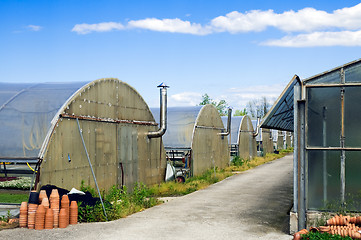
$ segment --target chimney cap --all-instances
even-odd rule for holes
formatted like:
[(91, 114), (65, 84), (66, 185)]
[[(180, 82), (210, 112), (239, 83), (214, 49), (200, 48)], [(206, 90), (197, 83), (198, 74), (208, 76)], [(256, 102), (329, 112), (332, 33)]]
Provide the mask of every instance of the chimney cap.
[(169, 88), (169, 86), (167, 86), (163, 81), (161, 84), (156, 87), (161, 88)]

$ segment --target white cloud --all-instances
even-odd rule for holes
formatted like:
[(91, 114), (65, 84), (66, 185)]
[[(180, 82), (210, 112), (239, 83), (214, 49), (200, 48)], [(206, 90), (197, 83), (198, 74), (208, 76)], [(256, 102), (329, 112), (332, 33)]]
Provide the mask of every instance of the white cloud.
[(198, 105), (201, 101), (202, 95), (201, 93), (193, 92), (181, 92), (183, 93), (174, 94), (170, 96), (168, 105), (171, 106), (194, 106)]
[(361, 46), (361, 30), (358, 31), (351, 31), (329, 32), (317, 32), (304, 34), (300, 34), (295, 36), (287, 36), (280, 39), (274, 40), (270, 40), (261, 44), (269, 46), (290, 47), (305, 47), (328, 46)]
[[(259, 85), (243, 87), (231, 88), (218, 95), (209, 94), (212, 99), (217, 102), (221, 100), (225, 100), (229, 106), (233, 107), (233, 109), (241, 109), (245, 108), (248, 102), (258, 99), (264, 96), (268, 99), (271, 104), (276, 100), (284, 89), (285, 85), (279, 84), (272, 85)], [(196, 106), (201, 102), (203, 93), (193, 92), (181, 92), (183, 93), (174, 94), (169, 97), (168, 101), (168, 105), (173, 107), (176, 106)]]
[(226, 93), (216, 97), (216, 102), (223, 98), (229, 105), (235, 109), (241, 109), (245, 108), (248, 102), (258, 99), (262, 97), (266, 97), (270, 103), (274, 104), (273, 103), (279, 96), (283, 90), (285, 86), (280, 84), (276, 84), (272, 85), (259, 85), (243, 87), (240, 87), (228, 89)]
[(91, 24), (85, 24), (87, 23), (80, 24), (76, 24), (71, 31), (76, 32), (79, 34), (87, 34), (93, 32), (106, 32), (116, 30), (121, 30), (125, 28), (123, 24), (114, 22), (101, 22), (103, 23)]
[(201, 24), (193, 23), (176, 18), (174, 19), (166, 19), (146, 18), (148, 19), (138, 20), (132, 20), (128, 22), (128, 27), (133, 28), (140, 28), (149, 30), (162, 32), (181, 33), (199, 35), (205, 35), (211, 33), (209, 28), (207, 27), (203, 27)]
[(212, 28), (216, 31), (223, 32), (238, 33), (255, 31), (254, 32), (262, 31), (269, 27), (273, 27), (286, 32), (307, 32), (325, 29), (339, 28), (349, 30), (361, 29), (361, 3), (353, 7), (340, 9), (338, 9), (330, 13), (312, 8), (305, 8), (296, 12), (292, 10), (277, 14), (272, 10), (263, 11), (259, 10), (254, 10), (243, 13), (235, 11), (222, 16), (217, 17), (212, 20), (211, 23)]
[(260, 44), (269, 46), (292, 47), (336, 46), (360, 46), (361, 16), (361, 3), (352, 7), (337, 9), (330, 13), (325, 11), (312, 8), (305, 8), (297, 11), (291, 10), (277, 13), (272, 10), (253, 10), (242, 13), (243, 12), (234, 11), (222, 16), (216, 17), (207, 23), (203, 24), (182, 20), (178, 18), (168, 19), (148, 18), (137, 20), (129, 20), (125, 25), (115, 22), (107, 22), (92, 24), (76, 24), (71, 31), (81, 34), (87, 34), (93, 32), (104, 32), (116, 30), (133, 29), (144, 29), (152, 31), (187, 34), (198, 35), (205, 35), (220, 32), (228, 32), (233, 34), (264, 31), (269, 28), (274, 28), (284, 32), (290, 33), (295, 32), (295, 36), (289, 35), (279, 39), (266, 41)]
[(41, 26), (35, 25), (28, 25), (27, 28), (31, 31), (39, 31), (43, 28)]

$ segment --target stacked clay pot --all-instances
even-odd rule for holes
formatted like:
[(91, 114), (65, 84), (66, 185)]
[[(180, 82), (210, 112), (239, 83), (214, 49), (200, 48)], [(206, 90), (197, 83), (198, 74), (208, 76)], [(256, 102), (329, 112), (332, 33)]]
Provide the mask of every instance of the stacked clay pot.
[[(77, 202), (73, 201), (69, 205), (69, 199), (68, 195), (63, 195), (61, 202), (61, 208), (59, 212), (60, 207), (59, 203), (59, 194), (57, 189), (53, 189), (49, 199), (47, 197), (46, 192), (42, 190), (40, 194), (35, 191), (31, 191), (29, 198), (29, 202), (22, 202), (20, 209), (20, 213), (18, 221), (20, 227), (27, 227), (30, 229), (37, 229), (35, 230), (58, 228), (66, 228), (69, 224), (77, 224), (78, 218), (78, 209)], [(42, 203), (39, 205), (37, 204)]]
[(28, 208), (28, 228), (30, 229), (34, 229), (35, 227), (35, 221), (36, 213), (38, 206), (37, 204), (29, 203)]
[(78, 220), (78, 206), (76, 201), (71, 201), (70, 207), (70, 211), (69, 222), (71, 225), (77, 224)]
[(54, 214), (52, 209), (48, 208), (46, 211), (45, 220), (45, 224), (44, 228), (47, 229), (53, 229), (54, 225)]
[(19, 225), (22, 229), (23, 228), (27, 227), (28, 213), (28, 207), (27, 202), (22, 202), (20, 208)]
[(50, 207), (48, 198), (46, 197), (42, 199), (41, 206), (42, 204), (45, 208), (49, 208)]
[(48, 198), (45, 190), (41, 190), (39, 194), (39, 204), (41, 204), (44, 198)]
[(59, 194), (57, 189), (53, 189), (51, 194), (50, 197), (50, 206), (53, 211), (54, 217), (54, 228), (56, 228), (58, 227), (59, 213)]
[(333, 225), (344, 226), (349, 224), (350, 220), (350, 216), (344, 216), (340, 215), (340, 216), (337, 215), (332, 218), (328, 220), (327, 221), (327, 225)]
[(59, 214), (59, 228), (66, 228), (68, 226), (68, 222), (67, 217), (66, 210), (65, 208), (61, 208)]
[(69, 200), (68, 195), (64, 194), (62, 197), (61, 202), (61, 208), (64, 208), (65, 210), (66, 218), (66, 222), (68, 226), (69, 224), (69, 202), (70, 204)]
[(46, 211), (44, 206), (43, 205), (39, 205), (36, 212), (35, 227), (36, 230), (40, 230), (44, 229), (45, 223), (45, 211)]
[[(361, 217), (356, 217), (344, 216), (340, 215), (340, 216), (336, 215), (327, 221), (327, 226), (320, 226), (319, 229), (320, 232), (326, 232), (332, 234), (337, 234), (342, 236), (343, 237), (348, 236), (354, 239), (361, 239), (361, 233), (357, 232), (361, 230), (358, 226), (354, 225), (356, 224), (361, 224), (361, 218)], [(360, 222), (358, 222), (358, 218), (359, 220)]]

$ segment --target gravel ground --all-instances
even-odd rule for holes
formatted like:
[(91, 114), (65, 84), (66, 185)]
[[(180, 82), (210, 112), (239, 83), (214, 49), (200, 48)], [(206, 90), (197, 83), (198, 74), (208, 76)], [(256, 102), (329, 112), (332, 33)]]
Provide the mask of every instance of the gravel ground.
[(292, 154), (288, 156), (260, 166), (256, 168), (233, 176), (206, 189), (181, 197), (169, 200), (163, 204), (115, 221), (100, 223), (77, 224), (64, 229), (43, 230), (39, 231), (18, 228), (0, 231), (0, 239), (107, 239), (168, 239), (172, 238), (181, 239), (265, 239), (289, 240), (293, 238), (288, 234), (288, 223), (289, 219), (288, 212), (292, 204)]

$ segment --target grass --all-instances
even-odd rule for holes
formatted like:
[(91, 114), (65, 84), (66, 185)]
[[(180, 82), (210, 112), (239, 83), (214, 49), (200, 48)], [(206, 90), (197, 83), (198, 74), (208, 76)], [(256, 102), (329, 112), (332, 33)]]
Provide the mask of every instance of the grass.
[(0, 202), (3, 203), (20, 203), (24, 201), (28, 201), (28, 193), (0, 193)]
[[(125, 217), (132, 214), (154, 206), (161, 203), (157, 199), (150, 196), (149, 188), (141, 183), (137, 183), (134, 187), (131, 192), (128, 192), (126, 187), (120, 189), (114, 186), (109, 190), (107, 194), (103, 193), (104, 205), (108, 220), (114, 220)], [(78, 202), (79, 207), (78, 211), (79, 221), (82, 222), (101, 222), (106, 221), (102, 206), (99, 201), (95, 206), (91, 206), (87, 205), (83, 206)], [(88, 186), (85, 188), (82, 182), (82, 191), (88, 191), (92, 193), (94, 197), (98, 197), (94, 189)]]
[(223, 180), (228, 177), (240, 172), (248, 170), (265, 163), (272, 161), (276, 159), (281, 158), (293, 151), (293, 149), (291, 148), (286, 150), (281, 150), (279, 154), (268, 154), (264, 157), (257, 157), (251, 160), (245, 160), (238, 157), (234, 158), (230, 166), (224, 169), (209, 170), (200, 176), (188, 178), (185, 183), (167, 182), (156, 185), (151, 186), (149, 190), (152, 196), (157, 197), (182, 196), (207, 187), (210, 185)]

